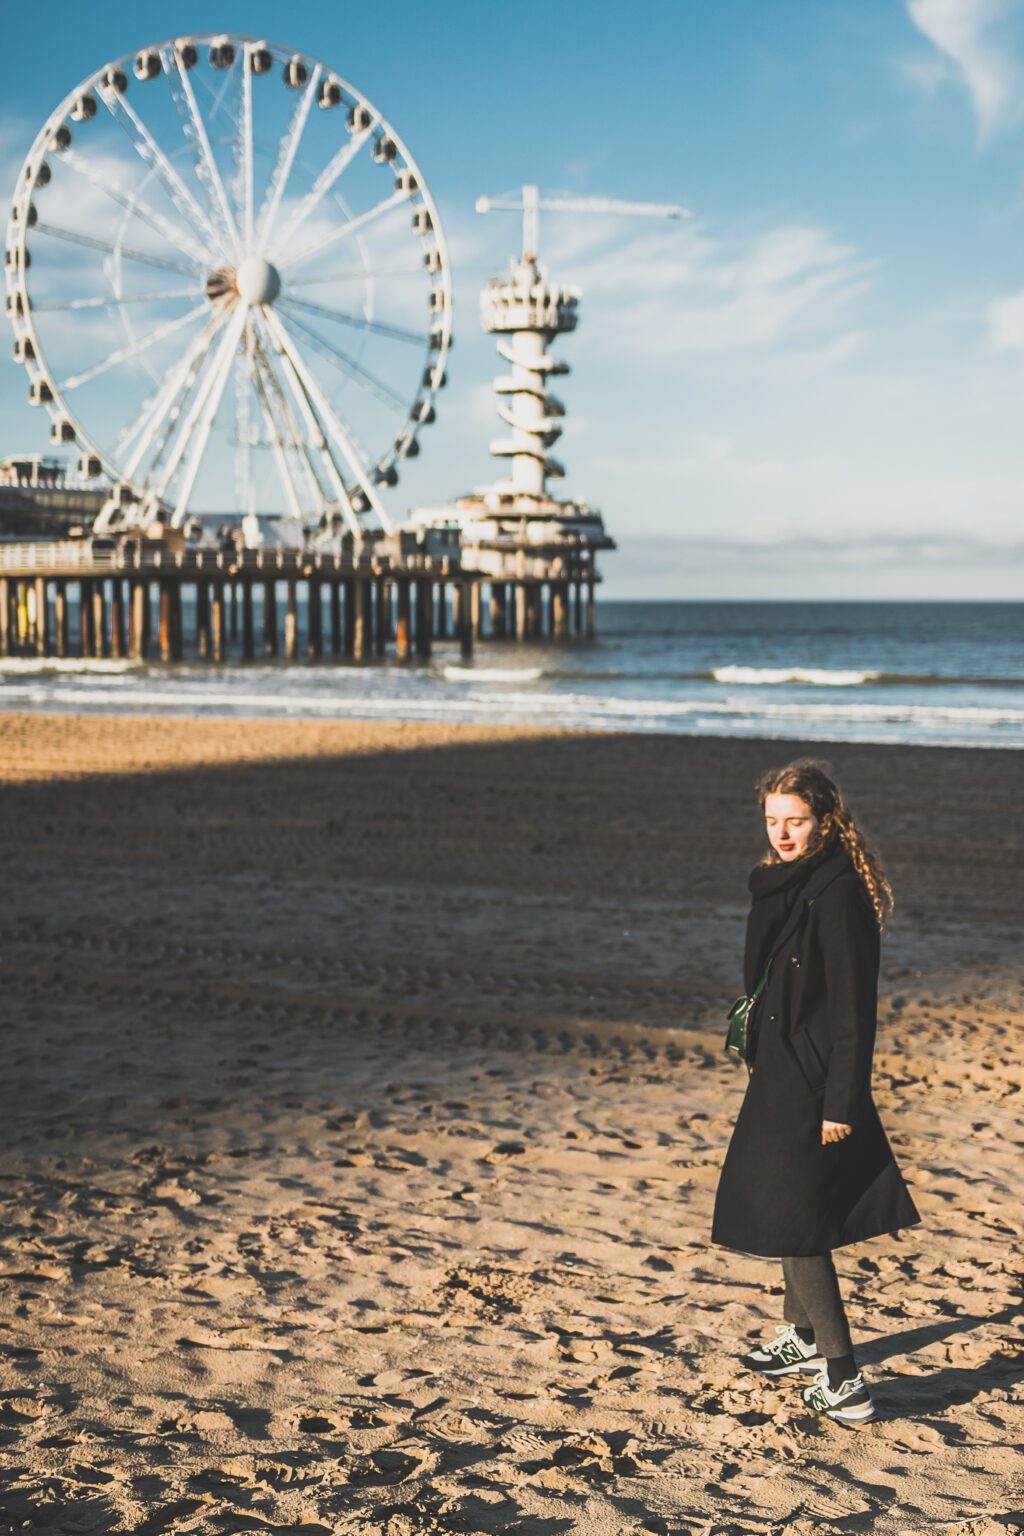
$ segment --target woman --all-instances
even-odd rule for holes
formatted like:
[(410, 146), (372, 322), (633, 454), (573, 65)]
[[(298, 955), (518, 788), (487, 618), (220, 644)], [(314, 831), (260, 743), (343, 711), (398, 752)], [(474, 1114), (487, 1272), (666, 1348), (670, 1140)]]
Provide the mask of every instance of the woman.
[(785, 1286), (784, 1321), (773, 1341), (743, 1357), (745, 1366), (771, 1377), (813, 1369), (817, 1380), (802, 1393), (809, 1406), (843, 1423), (862, 1423), (875, 1415), (870, 1394), (859, 1372), (831, 1255), (833, 1249), (916, 1224), (920, 1220), (887, 1141), (871, 1096), (872, 1055), (875, 1035), (880, 930), (893, 905), (891, 886), (822, 764), (805, 758), (765, 774), (756, 787), (771, 850), (748, 879), (753, 900), (747, 926), (744, 973), (749, 996), (768, 967), (768, 980), (749, 1017), (747, 1088), (720, 1176), (711, 1241), (747, 1254), (781, 1258)]

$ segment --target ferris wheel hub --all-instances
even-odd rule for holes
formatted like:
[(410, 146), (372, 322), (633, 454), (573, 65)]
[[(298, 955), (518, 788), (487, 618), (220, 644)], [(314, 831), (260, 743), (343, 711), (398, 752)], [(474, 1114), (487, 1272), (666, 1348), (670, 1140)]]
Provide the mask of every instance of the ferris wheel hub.
[(275, 267), (260, 256), (250, 256), (239, 265), (235, 274), (235, 286), (240, 297), (251, 305), (268, 305), (273, 303), (280, 293), (281, 283), (280, 275)]

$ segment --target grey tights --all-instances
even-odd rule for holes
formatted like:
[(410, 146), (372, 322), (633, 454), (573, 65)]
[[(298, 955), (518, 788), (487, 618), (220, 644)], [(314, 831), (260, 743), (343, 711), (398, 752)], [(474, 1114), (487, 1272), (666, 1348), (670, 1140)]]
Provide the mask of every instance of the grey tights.
[(830, 1360), (853, 1355), (853, 1345), (831, 1253), (809, 1256), (785, 1257), (781, 1260), (785, 1284), (784, 1319), (796, 1327), (813, 1330), (815, 1342), (822, 1355)]

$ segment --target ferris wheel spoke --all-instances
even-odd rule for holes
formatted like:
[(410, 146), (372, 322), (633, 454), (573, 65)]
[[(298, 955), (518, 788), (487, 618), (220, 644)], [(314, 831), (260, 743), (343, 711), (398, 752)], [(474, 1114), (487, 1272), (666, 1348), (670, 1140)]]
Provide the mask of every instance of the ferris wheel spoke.
[(363, 530), (351, 502), (340, 467), (335, 457), (328, 429), (317, 408), (317, 404), (296, 368), (293, 355), (283, 350), (276, 328), (272, 324), (270, 315), (265, 315), (265, 322), (272, 342), (278, 353), (283, 374), (308, 430), (310, 440), (319, 453), (327, 479), (350, 531), (358, 538), (362, 538)]
[(424, 332), (420, 333), (335, 309), (310, 301), (284, 296), (280, 301), (282, 305), (303, 310), (315, 315), (329, 319), (352, 328), (370, 332), (388, 338), (413, 344), (421, 349), (427, 344)]
[(281, 272), (306, 260), (311, 256), (349, 237), (358, 230), (364, 228), (371, 222), (402, 203), (408, 201), (408, 194), (399, 190), (362, 214), (350, 220), (316, 242), (308, 246), (293, 257), (282, 260), (275, 264)]
[(199, 237), (205, 248), (217, 247), (224, 259), (228, 259), (228, 251), (215, 225), (202, 210), (161, 148), (124, 95), (108, 87), (100, 87), (98, 93), (113, 118), (122, 127), (140, 158), (154, 169), (178, 211)]
[(172, 519), (172, 526), (179, 526), (186, 516), (189, 502), (201, 462), (217, 417), (230, 374), (232, 363), (248, 316), (248, 305), (240, 303), (229, 322), (218, 351), (205, 401), (188, 444), (188, 459), (177, 492), (177, 500)]
[(88, 370), (65, 379), (57, 386), (62, 392), (71, 391), (107, 372), (113, 367), (136, 357), (153, 345), (182, 329), (207, 309), (205, 300), (200, 305), (171, 321), (165, 323), (127, 345), (117, 349)]
[[(225, 313), (215, 311), (202, 331), (191, 342), (182, 361), (169, 375), (162, 386), (144, 403), (135, 421), (122, 435), (118, 445), (118, 457), (128, 453), (129, 446), (134, 442), (136, 446), (124, 464), (124, 477), (131, 480), (148, 452), (152, 453), (149, 470), (150, 476), (162, 457), (171, 433), (198, 378), (215, 338), (225, 321)], [(158, 435), (161, 422), (164, 429), (162, 435)]]
[(200, 264), (206, 264), (206, 254), (187, 231), (167, 218), (138, 195), (98, 171), (70, 147), (63, 152), (63, 162), (118, 204), (126, 209), (141, 222), (146, 224), (179, 250), (190, 256)]
[(256, 356), (271, 394), (285, 423), (288, 437), (301, 465), (315, 504), (321, 512), (326, 508), (328, 499), (315, 468), (306, 440), (289, 402), (287, 391), (277, 373), (272, 354), (273, 343), (268, 335), (269, 348), (264, 346), (259, 312), (256, 316)]
[[(220, 172), (213, 154), (205, 122), (198, 106), (188, 70), (184, 68), (177, 49), (165, 50), (165, 66), (175, 101), (182, 119), (184, 134), (194, 151), (196, 178), (204, 187), (211, 200), (211, 207), (217, 210), (222, 234), (237, 259), (241, 259), (241, 245), (238, 231)], [(172, 66), (177, 76), (178, 86), (174, 86), (174, 78), (171, 73)]]
[(165, 496), (194, 435), (201, 417), (219, 376), (229, 365), (237, 340), (238, 331), (234, 328), (243, 306), (239, 306), (219, 327), (213, 344), (207, 348), (200, 361), (195, 374), (186, 385), (184, 396), (176, 413), (173, 444), (168, 443), (169, 452), (155, 484), (157, 492), (161, 498)]
[(383, 506), (365, 466), (312, 374), (307, 367), (288, 330), (278, 314), (268, 310), (266, 314), (266, 322), (280, 350), (289, 363), (301, 387), (329, 434), (332, 441), (336, 443), (351, 472), (386, 530), (393, 531), (393, 522)]
[(340, 148), (317, 177), (312, 188), (286, 222), (272, 249), (283, 249), (288, 241), (293, 238), (321, 201), (337, 182), (371, 135), (371, 129), (366, 129), (354, 135), (351, 141)]
[(122, 304), (165, 301), (170, 299), (199, 297), (202, 290), (194, 286), (185, 288), (169, 289), (105, 298), (82, 298), (59, 302), (34, 303), (32, 307), (35, 313), (118, 307)]
[(295, 317), (289, 316), (291, 327), (300, 333), (317, 351), (342, 372), (373, 393), (386, 404), (397, 408), (405, 415), (409, 402), (363, 366), (324, 340)]
[(258, 219), (258, 241), (260, 250), (265, 249), (289, 179), (299, 145), (323, 71), (318, 64), (312, 71), (307, 84), (294, 110), (280, 149)]
[(339, 282), (350, 281), (360, 281), (368, 278), (405, 276), (422, 278), (423, 270), (422, 264), (392, 268), (367, 266), (357, 269), (340, 270), (326, 275), (303, 277), (294, 277), (289, 280), (289, 291), (296, 287), (325, 286)]
[(236, 114), (234, 149), (235, 172), (237, 189), (236, 198), (242, 208), (242, 235), (245, 252), (251, 251), (254, 228), (254, 163), (251, 43), (245, 42), (243, 52), (240, 109)]
[(216, 335), (215, 331), (206, 336), (204, 344), (187, 375), (177, 382), (177, 387), (168, 392), (165, 400), (159, 408), (154, 410), (150, 424), (133, 457), (134, 466), (129, 471), (129, 479), (149, 452), (145, 478), (146, 485), (152, 483), (164, 459), (175, 431), (195, 387), (204, 372)]
[(291, 515), (297, 522), (302, 520), (301, 506), (291, 471), (288, 463), (284, 440), (270, 400), (258, 352), (254, 349), (250, 362), (252, 385), (268, 432), (277, 470)]
[(185, 263), (146, 252), (117, 245), (110, 241), (44, 222), (37, 222), (33, 227), (33, 234), (44, 234), (91, 249), (98, 250), (160, 269), (178, 272), (190, 276), (199, 276), (203, 271), (197, 262)]
[(234, 358), (235, 394), (235, 488), (236, 507), (246, 513), (254, 512), (252, 470), (252, 348), (253, 340), (251, 325), (246, 325), (242, 346)]

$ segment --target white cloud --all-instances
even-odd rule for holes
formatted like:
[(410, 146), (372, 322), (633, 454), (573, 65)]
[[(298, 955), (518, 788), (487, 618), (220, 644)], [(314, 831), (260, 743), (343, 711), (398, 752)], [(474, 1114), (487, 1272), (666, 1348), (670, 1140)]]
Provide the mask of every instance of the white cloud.
[(985, 136), (1016, 104), (1021, 69), (1001, 32), (1001, 23), (1020, 10), (1018, 0), (907, 0), (909, 19), (953, 65), (970, 93), (981, 133)]
[(986, 316), (989, 332), (989, 344), (994, 351), (1000, 352), (1024, 349), (1024, 289), (1014, 294), (1003, 296), (992, 301), (987, 307)]
[(681, 478), (707, 482), (726, 481), (744, 484), (755, 484), (774, 479), (782, 473), (783, 465), (776, 459), (744, 458), (732, 436), (724, 434), (702, 433), (697, 435), (688, 454), (671, 468)]
[(811, 350), (824, 359), (841, 362), (864, 346), (866, 335), (849, 320), (868, 288), (872, 264), (854, 249), (816, 226), (786, 225), (750, 237), (712, 237), (703, 225), (666, 229), (615, 238), (612, 225), (581, 231), (581, 219), (568, 239), (560, 233), (548, 243), (543, 258), (555, 278), (568, 278), (582, 290), (587, 305), (588, 337), (602, 352), (668, 360), (687, 353), (738, 354), (789, 348)]

